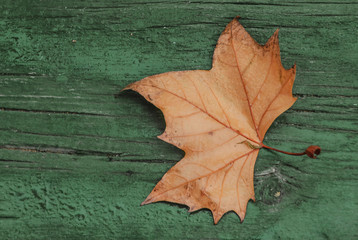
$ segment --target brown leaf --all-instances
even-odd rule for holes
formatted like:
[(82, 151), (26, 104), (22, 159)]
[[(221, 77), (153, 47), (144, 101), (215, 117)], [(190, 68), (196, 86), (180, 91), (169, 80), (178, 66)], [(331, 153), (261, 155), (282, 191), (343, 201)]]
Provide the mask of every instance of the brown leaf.
[(162, 110), (166, 123), (166, 130), (159, 138), (185, 151), (185, 157), (167, 172), (142, 204), (146, 204), (160, 201), (166, 201), (188, 205), (190, 212), (203, 208), (211, 209), (216, 224), (227, 211), (235, 211), (242, 221), (245, 217), (247, 202), (251, 199), (255, 201), (253, 180), (254, 166), (259, 150), (263, 147), (273, 149), (262, 143), (265, 133), (275, 119), (292, 105), (296, 100), (292, 95), (292, 88), (296, 70), (295, 65), (287, 71), (281, 64), (277, 30), (264, 46), (259, 45), (245, 30), (236, 18), (229, 23), (219, 39), (214, 53), (212, 70), (203, 70), (170, 72), (152, 76), (143, 79), (124, 88), (137, 91), (149, 101)]

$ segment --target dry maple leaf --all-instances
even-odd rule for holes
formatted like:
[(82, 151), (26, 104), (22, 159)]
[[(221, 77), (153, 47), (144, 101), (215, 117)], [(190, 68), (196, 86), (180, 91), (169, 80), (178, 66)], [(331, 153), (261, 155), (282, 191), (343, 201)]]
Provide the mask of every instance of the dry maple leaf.
[(147, 77), (126, 87), (138, 92), (162, 111), (166, 122), (166, 130), (159, 138), (185, 151), (185, 157), (167, 172), (142, 204), (146, 204), (160, 201), (166, 201), (188, 205), (190, 212), (204, 208), (211, 209), (215, 225), (227, 211), (236, 211), (242, 222), (245, 216), (247, 203), (251, 199), (255, 202), (253, 179), (255, 162), (260, 148), (266, 148), (293, 155), (301, 155), (306, 154), (313, 157), (320, 152), (319, 147), (312, 146), (302, 153), (289, 153), (272, 148), (263, 144), (264, 135), (274, 120), (297, 100), (292, 95), (292, 88), (296, 70), (295, 66), (288, 70), (284, 69), (281, 63), (277, 30), (264, 46), (259, 45), (245, 30), (236, 18), (229, 23), (219, 39), (214, 53), (212, 70), (203, 70), (170, 72)]

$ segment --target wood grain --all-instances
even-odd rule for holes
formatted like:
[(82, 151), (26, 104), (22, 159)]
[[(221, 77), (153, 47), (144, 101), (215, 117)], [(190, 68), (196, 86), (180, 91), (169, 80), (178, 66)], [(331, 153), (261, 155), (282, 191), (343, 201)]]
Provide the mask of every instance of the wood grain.
[[(9, 239), (238, 239), (357, 239), (357, 167), (358, 71), (357, 16), (358, 4), (354, 1), (267, 1), (93, 1), (4, 1), (0, 8), (0, 239)], [(266, 145), (290, 151), (301, 151), (311, 144), (321, 145), (322, 153), (318, 159), (287, 156), (261, 150), (255, 168), (255, 185), (256, 203), (250, 202), (244, 223), (240, 224), (234, 213), (227, 213), (218, 225), (214, 227), (209, 211), (205, 210), (189, 214), (186, 207), (164, 203), (139, 206), (164, 173), (184, 156), (180, 150), (155, 138), (163, 132), (165, 125), (161, 112), (134, 93), (119, 93), (123, 87), (146, 76), (169, 71), (210, 69), (213, 51), (218, 37), (228, 22), (236, 15), (240, 15), (242, 24), (259, 43), (263, 44), (276, 29), (280, 27), (280, 42), (282, 62), (287, 69), (297, 63), (297, 75), (293, 91), (298, 100), (291, 109), (278, 118), (268, 132), (264, 141)]]

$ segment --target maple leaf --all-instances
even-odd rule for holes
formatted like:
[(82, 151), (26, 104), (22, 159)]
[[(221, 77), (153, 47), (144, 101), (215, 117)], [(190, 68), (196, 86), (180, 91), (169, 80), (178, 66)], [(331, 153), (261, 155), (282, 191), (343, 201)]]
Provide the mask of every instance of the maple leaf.
[(312, 146), (302, 153), (289, 153), (269, 147), (263, 144), (264, 135), (274, 120), (297, 100), (292, 95), (292, 89), (295, 77), (296, 67), (286, 70), (281, 63), (278, 39), (278, 29), (264, 46), (259, 45), (245, 30), (236, 18), (227, 25), (219, 39), (213, 57), (212, 70), (202, 70), (170, 72), (147, 77), (126, 87), (138, 92), (162, 111), (166, 122), (166, 128), (164, 132), (159, 138), (185, 151), (185, 157), (167, 172), (142, 204), (146, 204), (160, 201), (166, 201), (188, 205), (190, 212), (204, 208), (211, 209), (215, 225), (226, 212), (233, 211), (237, 213), (242, 222), (245, 216), (247, 203), (251, 199), (255, 202), (253, 178), (255, 162), (260, 148), (266, 148), (293, 155), (301, 155), (306, 154), (314, 157), (320, 152), (319, 147)]

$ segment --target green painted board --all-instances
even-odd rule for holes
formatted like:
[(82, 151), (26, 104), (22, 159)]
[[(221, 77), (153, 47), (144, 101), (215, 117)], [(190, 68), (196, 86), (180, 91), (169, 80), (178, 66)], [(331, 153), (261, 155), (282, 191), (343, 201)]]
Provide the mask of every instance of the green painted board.
[[(243, 1), (212, 0), (202, 1), (129, 1), (63, 0), (59, 1), (1, 0), (0, 9), (0, 239), (358, 239), (358, 233), (358, 149), (358, 1), (315, 1), (311, 0), (289, 1), (279, 0)], [(228, 212), (216, 226), (208, 209), (189, 214), (186, 207), (168, 203), (158, 203), (139, 207), (141, 203), (167, 170), (183, 157), (182, 151), (156, 138), (165, 129), (165, 123), (161, 112), (134, 92), (119, 93), (123, 87), (146, 76), (170, 71), (210, 69), (212, 56), (216, 42), (222, 30), (237, 15), (241, 16), (240, 22), (259, 43), (264, 44), (276, 28), (280, 28), (281, 57), (285, 68), (297, 63), (297, 74), (293, 92), (299, 99), (292, 108), (279, 117), (268, 131), (264, 144), (288, 151), (301, 151), (311, 144), (321, 145), (322, 153), (318, 159), (288, 156), (264, 150), (260, 151), (255, 170), (255, 192), (257, 201), (249, 203), (246, 219), (242, 224), (236, 214)]]

